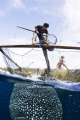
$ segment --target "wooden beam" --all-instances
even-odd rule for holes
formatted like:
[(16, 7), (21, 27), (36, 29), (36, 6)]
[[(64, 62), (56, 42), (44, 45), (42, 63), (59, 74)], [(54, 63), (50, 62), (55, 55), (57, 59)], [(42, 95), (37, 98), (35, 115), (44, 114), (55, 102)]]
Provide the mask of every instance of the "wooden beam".
[[(31, 44), (22, 44), (18, 45), (0, 45), (0, 48), (6, 48), (4, 47), (13, 48), (42, 48), (38, 45), (40, 44), (33, 44), (35, 45)], [(46, 48), (50, 48), (63, 49), (73, 49), (80, 50), (80, 47), (74, 46), (67, 46), (55, 45), (51, 45), (43, 44), (42, 47), (48, 49)]]

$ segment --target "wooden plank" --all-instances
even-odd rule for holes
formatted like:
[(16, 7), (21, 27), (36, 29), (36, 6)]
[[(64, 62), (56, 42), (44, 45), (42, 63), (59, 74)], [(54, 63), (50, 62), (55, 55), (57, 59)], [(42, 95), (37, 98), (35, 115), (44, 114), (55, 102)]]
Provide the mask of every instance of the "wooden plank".
[[(38, 45), (40, 44), (33, 44), (35, 45), (31, 44), (22, 44), (18, 45), (0, 45), (0, 48), (6, 48), (4, 47), (13, 48), (42, 48)], [(43, 44), (42, 47), (48, 49), (46, 48), (51, 48), (64, 49), (73, 49), (80, 50), (80, 47), (74, 46), (67, 46), (53, 45), (49, 45)]]

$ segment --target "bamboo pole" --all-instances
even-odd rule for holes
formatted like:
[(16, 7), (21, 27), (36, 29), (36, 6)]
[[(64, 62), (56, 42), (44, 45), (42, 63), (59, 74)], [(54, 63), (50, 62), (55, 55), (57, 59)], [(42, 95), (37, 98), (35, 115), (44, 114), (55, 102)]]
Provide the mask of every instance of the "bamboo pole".
[[(35, 31), (22, 27), (18, 26), (16, 27), (26, 30), (33, 32), (35, 32)], [(56, 38), (57, 37), (53, 34), (49, 34), (47, 35), (52, 35)], [(43, 34), (42, 34), (43, 36), (47, 36)], [(42, 33), (38, 33), (40, 34)]]
[(18, 26), (16, 27), (26, 30), (33, 32), (35, 32), (35, 31), (22, 27)]
[(49, 73), (50, 69), (50, 65), (47, 53), (47, 49), (44, 49), (42, 48), (44, 56), (46, 61), (48, 73)]
[[(5, 47), (12, 48), (42, 48), (38, 45), (40, 44), (20, 44), (18, 45), (0, 45), (0, 48), (7, 48)], [(51, 45), (43, 44), (42, 47), (48, 49), (46, 48), (50, 48), (63, 49), (73, 49), (80, 50), (80, 47), (74, 46), (67, 46), (55, 45)]]

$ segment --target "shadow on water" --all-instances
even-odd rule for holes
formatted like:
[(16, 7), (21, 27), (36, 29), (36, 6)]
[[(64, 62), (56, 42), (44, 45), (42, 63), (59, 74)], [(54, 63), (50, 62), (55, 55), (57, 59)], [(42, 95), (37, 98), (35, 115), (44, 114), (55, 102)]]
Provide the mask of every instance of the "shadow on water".
[[(63, 116), (62, 120), (80, 120), (80, 92), (74, 92), (66, 90), (58, 89), (60, 88), (55, 88), (56, 91), (61, 102), (63, 111)], [(6, 81), (0, 81), (0, 120), (11, 120), (9, 108), (10, 98), (11, 94), (13, 90), (13, 86), (15, 86), (11, 83)]]

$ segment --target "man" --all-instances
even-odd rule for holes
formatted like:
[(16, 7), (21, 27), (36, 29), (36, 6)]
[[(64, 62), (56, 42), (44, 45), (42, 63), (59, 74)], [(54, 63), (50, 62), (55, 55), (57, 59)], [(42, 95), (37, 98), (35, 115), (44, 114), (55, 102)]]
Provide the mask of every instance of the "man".
[[(48, 29), (49, 25), (48, 23), (44, 23), (42, 27), (41, 25), (35, 26), (35, 33), (33, 33), (32, 44), (35, 44), (36, 37), (38, 36), (39, 40), (39, 43), (43, 43), (44, 40), (46, 43), (47, 43), (49, 39), (49, 37), (47, 27)], [(50, 64), (48, 59), (47, 50), (47, 49), (42, 48), (44, 56), (46, 61), (47, 67), (47, 72), (52, 74), (53, 72), (50, 68)], [(43, 33), (47, 34), (44, 36)]]
[(68, 69), (66, 65), (64, 64), (65, 60), (64, 62), (64, 56), (61, 56), (61, 57), (58, 63), (57, 62), (57, 67), (55, 68), (60, 69), (61, 69), (61, 67), (62, 65), (66, 67)]
[[(32, 44), (34, 44), (37, 36), (38, 36), (40, 44), (43, 40), (46, 40), (48, 43), (49, 37), (47, 27), (48, 29), (49, 25), (48, 23), (44, 23), (43, 26), (39, 25), (35, 26), (35, 33), (33, 33)], [(45, 37), (43, 34), (44, 32), (46, 35)]]

